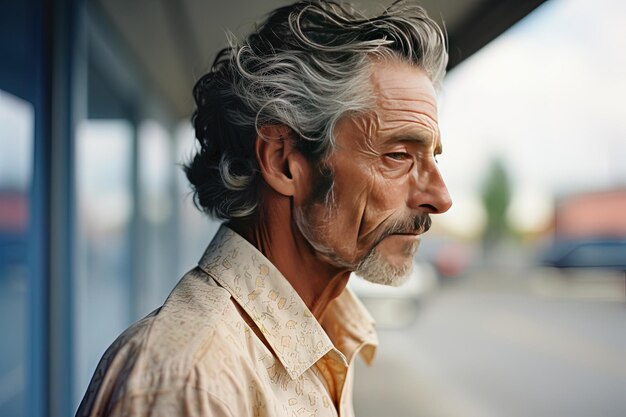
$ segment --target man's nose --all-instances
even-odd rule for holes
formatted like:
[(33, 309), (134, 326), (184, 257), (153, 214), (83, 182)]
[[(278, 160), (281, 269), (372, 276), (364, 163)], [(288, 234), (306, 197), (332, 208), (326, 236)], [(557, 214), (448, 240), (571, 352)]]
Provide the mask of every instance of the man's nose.
[(410, 203), (411, 208), (420, 210), (432, 214), (439, 214), (444, 213), (449, 210), (452, 205), (452, 201), (446, 185), (436, 165), (432, 165), (430, 169), (415, 173), (413, 185), (411, 188)]

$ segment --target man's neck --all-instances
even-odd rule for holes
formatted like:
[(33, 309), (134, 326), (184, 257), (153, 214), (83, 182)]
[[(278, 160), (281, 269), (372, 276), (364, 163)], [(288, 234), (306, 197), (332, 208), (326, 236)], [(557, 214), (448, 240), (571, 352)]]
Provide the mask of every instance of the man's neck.
[(282, 274), (290, 283), (317, 319), (321, 320), (330, 302), (341, 294), (347, 284), (350, 275), (350, 271), (339, 269), (318, 258), (314, 250), (290, 219), (289, 208), (274, 207), (270, 212), (263, 212), (256, 217), (243, 220), (233, 220), (227, 225), (256, 247)]

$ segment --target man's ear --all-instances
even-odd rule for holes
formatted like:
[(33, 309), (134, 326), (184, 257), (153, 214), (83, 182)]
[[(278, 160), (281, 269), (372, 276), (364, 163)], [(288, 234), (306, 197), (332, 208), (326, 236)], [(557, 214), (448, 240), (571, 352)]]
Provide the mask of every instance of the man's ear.
[(256, 155), (261, 173), (266, 183), (277, 192), (286, 196), (294, 196), (308, 171), (308, 162), (300, 152), (294, 148), (292, 138), (293, 132), (287, 127), (283, 125), (265, 125), (260, 128), (256, 138), (255, 147)]

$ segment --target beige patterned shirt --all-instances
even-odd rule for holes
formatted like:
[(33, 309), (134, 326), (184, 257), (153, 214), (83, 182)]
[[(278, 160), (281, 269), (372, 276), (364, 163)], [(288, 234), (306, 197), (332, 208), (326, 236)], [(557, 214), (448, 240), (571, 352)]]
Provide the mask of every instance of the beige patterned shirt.
[(286, 279), (256, 248), (230, 229), (222, 225), (197, 267), (184, 276), (162, 307), (126, 330), (105, 353), (98, 366), (76, 416), (139, 416), (310, 417), (353, 416), (352, 399), (353, 363), (358, 353), (370, 364), (378, 341), (372, 319), (348, 288), (330, 304), (322, 322), (318, 322)]

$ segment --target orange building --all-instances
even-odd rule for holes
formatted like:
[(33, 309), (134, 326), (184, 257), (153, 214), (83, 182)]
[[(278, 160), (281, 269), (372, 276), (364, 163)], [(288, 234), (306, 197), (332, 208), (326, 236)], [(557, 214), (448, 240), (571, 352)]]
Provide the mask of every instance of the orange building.
[(592, 192), (571, 196), (563, 199), (557, 203), (555, 218), (555, 237), (560, 238), (570, 239), (585, 238), (626, 238), (626, 188), (612, 190)]

